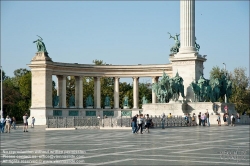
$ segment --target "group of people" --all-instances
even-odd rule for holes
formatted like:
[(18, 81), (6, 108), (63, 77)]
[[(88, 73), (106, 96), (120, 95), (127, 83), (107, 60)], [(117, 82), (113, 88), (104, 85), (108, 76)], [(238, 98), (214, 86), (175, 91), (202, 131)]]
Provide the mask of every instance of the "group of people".
[(143, 125), (145, 125), (145, 129), (144, 132), (148, 132), (149, 134), (149, 128), (153, 126), (153, 123), (151, 118), (149, 118), (149, 114), (143, 116), (143, 114), (138, 115), (137, 113), (132, 119), (132, 124), (131, 122), (132, 129), (132, 133), (134, 134), (136, 133), (137, 135), (139, 131), (141, 135), (142, 133), (143, 135)]
[(207, 109), (206, 111), (208, 112), (203, 113), (199, 112), (198, 118), (199, 124), (200, 127), (201, 125), (204, 126), (210, 126), (209, 115), (209, 113)]
[[(231, 114), (230, 118), (231, 122), (231, 126), (235, 126), (236, 119), (237, 119), (238, 124), (240, 121), (240, 116), (238, 112), (236, 115), (236, 118), (235, 116), (234, 114)], [(223, 119), (224, 125), (228, 126), (229, 124), (229, 117), (228, 113), (224, 113), (223, 115)], [(221, 121), (220, 116), (219, 114), (217, 119), (218, 123), (218, 126), (221, 126)]]
[[(0, 125), (1, 133), (10, 133), (10, 130), (11, 128), (15, 130), (16, 128), (16, 118), (14, 117), (11, 118), (8, 114), (5, 119), (2, 116), (0, 120)], [(25, 115), (23, 117), (23, 122), (24, 124), (23, 128), (23, 132), (28, 132), (28, 120), (29, 118), (27, 113), (25, 113)], [(32, 117), (31, 122), (31, 128), (34, 128), (35, 119), (36, 118)]]
[(11, 125), (13, 129), (16, 129), (16, 121), (15, 117), (10, 118), (8, 114), (5, 119), (2, 117), (1, 117), (0, 121), (1, 133), (4, 133), (5, 130), (6, 133), (10, 133)]

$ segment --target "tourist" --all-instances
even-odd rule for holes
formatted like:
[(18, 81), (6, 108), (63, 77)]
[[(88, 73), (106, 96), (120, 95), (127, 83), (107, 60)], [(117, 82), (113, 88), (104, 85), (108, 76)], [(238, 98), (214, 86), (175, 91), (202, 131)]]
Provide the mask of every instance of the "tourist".
[(4, 133), (5, 124), (5, 120), (2, 116), (0, 120), (0, 126), (1, 124), (0, 128), (1, 126), (1, 133)]
[(16, 121), (15, 117), (12, 117), (12, 128), (15, 129), (16, 129)]
[(195, 113), (193, 113), (191, 120), (192, 118), (192, 125), (194, 126), (198, 125), (197, 124), (195, 120)]
[(4, 132), (8, 133), (6, 132), (10, 133), (11, 119), (7, 114), (5, 121), (6, 125), (5, 123), (5, 127), (6, 131)]
[(149, 114), (147, 114), (145, 120), (145, 133), (147, 131), (149, 134), (150, 121)]
[(187, 115), (186, 113), (184, 118), (186, 122), (186, 125), (189, 126), (189, 120), (188, 113)]
[(143, 134), (142, 131), (143, 120), (143, 116), (142, 113), (139, 117), (138, 119), (137, 117), (138, 128), (136, 132), (137, 134), (140, 129), (140, 133)]
[(201, 123), (204, 127), (205, 125), (205, 115), (203, 113), (201, 116)]
[(165, 128), (164, 124), (165, 126), (165, 114), (164, 112), (161, 116), (161, 120), (162, 128), (163, 130)]
[(208, 109), (207, 108), (206, 118), (207, 122), (207, 126), (210, 126), (209, 115)]
[(225, 112), (223, 116), (224, 125), (227, 125), (227, 114)]
[(231, 121), (231, 126), (235, 126), (235, 118), (233, 114), (231, 114), (231, 119), (230, 117)]
[(28, 127), (28, 114), (26, 113), (23, 117), (23, 124), (24, 122), (23, 132), (29, 132), (27, 131)]
[(137, 130), (137, 120), (138, 114), (136, 114), (132, 119), (132, 133), (135, 134)]
[(201, 126), (201, 112), (199, 112), (198, 118), (199, 122), (199, 126)]
[(31, 127), (34, 128), (35, 118), (33, 116), (31, 122)]
[(220, 114), (218, 114), (217, 118), (218, 126), (221, 126), (221, 121)]
[(240, 123), (240, 116), (238, 112), (237, 115), (237, 122)]

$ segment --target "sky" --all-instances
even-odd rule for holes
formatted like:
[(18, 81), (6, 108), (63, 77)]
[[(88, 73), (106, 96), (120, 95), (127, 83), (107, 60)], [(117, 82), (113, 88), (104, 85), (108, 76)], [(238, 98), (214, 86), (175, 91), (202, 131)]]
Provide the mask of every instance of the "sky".
[[(75, 1), (71, 2), (67, 1), (1, 1), (1, 66), (8, 77), (14, 77), (13, 73), (16, 69), (23, 68), (31, 69), (27, 66), (35, 55), (37, 50), (34, 41), (38, 39), (37, 35), (42, 37), (49, 55), (54, 62), (89, 64), (93, 64), (92, 61), (96, 59), (101, 60), (107, 64), (120, 65), (155, 64), (169, 64), (169, 59), (170, 49), (174, 44), (174, 40), (169, 38), (168, 32), (173, 35), (180, 32), (180, 1)], [(246, 68), (246, 73), (249, 77), (249, 1), (196, 1), (195, 6), (195, 35), (200, 46), (200, 55), (207, 55), (207, 60), (204, 64), (204, 77), (209, 79), (209, 72), (215, 65), (224, 68), (223, 62), (226, 64), (226, 69), (231, 72), (238, 67), (242, 67)], [(150, 78), (142, 78), (139, 82), (148, 82)], [(129, 78), (124, 80), (128, 82), (133, 78)]]

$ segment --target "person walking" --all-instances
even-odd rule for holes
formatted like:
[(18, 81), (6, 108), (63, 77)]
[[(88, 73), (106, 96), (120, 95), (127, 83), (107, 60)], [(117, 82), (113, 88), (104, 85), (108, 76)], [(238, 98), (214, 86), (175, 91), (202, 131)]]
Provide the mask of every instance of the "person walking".
[(145, 132), (147, 131), (149, 134), (150, 121), (149, 114), (147, 114), (145, 120), (145, 129), (146, 127)]
[(33, 116), (31, 122), (31, 127), (34, 128), (35, 118)]
[(199, 126), (201, 126), (201, 112), (199, 112), (198, 118), (199, 122)]
[(207, 110), (207, 114), (206, 118), (207, 122), (207, 126), (211, 127), (210, 126), (209, 115), (208, 108)]
[(165, 129), (165, 125), (164, 127), (165, 123), (165, 117), (166, 117), (164, 112), (161, 116), (161, 119), (162, 129)]
[(201, 123), (204, 127), (205, 125), (205, 115), (203, 113), (201, 116)]
[(220, 114), (218, 114), (217, 118), (218, 126), (221, 126), (221, 121)]
[(1, 133), (4, 133), (5, 124), (5, 120), (2, 116), (0, 120), (1, 129)]
[(7, 114), (5, 121), (6, 125), (5, 123), (5, 129), (6, 131), (4, 132), (8, 133), (6, 132), (10, 133), (11, 119)]
[(231, 119), (230, 117), (231, 121), (231, 126), (235, 126), (235, 118), (233, 114), (231, 114)]
[(137, 130), (137, 120), (138, 114), (136, 114), (132, 119), (132, 133), (135, 134)]
[(139, 129), (140, 131), (140, 133), (143, 134), (142, 131), (143, 120), (143, 116), (142, 113), (139, 117), (138, 119), (137, 117), (137, 122), (139, 127), (138, 128), (136, 133), (138, 133)]
[(240, 123), (240, 116), (238, 112), (237, 115), (237, 123)]
[(23, 132), (28, 132), (27, 128), (28, 130), (28, 114), (26, 113), (23, 117), (23, 124), (24, 122)]
[(12, 118), (12, 126), (15, 131), (16, 128), (16, 120), (14, 116)]

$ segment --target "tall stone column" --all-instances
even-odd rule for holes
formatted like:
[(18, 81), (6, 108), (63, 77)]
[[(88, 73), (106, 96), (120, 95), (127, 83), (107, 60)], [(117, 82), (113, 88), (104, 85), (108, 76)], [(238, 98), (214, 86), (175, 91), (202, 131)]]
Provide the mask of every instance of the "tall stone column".
[(66, 108), (66, 77), (68, 76), (62, 75), (57, 75), (58, 81), (58, 88), (59, 104), (59, 108)]
[(101, 88), (100, 81), (100, 77), (94, 77), (94, 104), (95, 108), (101, 108)]
[(195, 46), (195, 0), (181, 0), (180, 3), (180, 46), (179, 53), (184, 54), (196, 53), (197, 52)]
[(137, 108), (136, 109), (140, 107), (138, 107), (139, 95), (139, 88), (138, 87), (139, 77), (133, 77), (133, 108)]
[(114, 108), (119, 108), (119, 79), (121, 78), (117, 77), (114, 77), (114, 81), (115, 79), (114, 84)]
[[(156, 95), (153, 90), (152, 88), (152, 104), (153, 104), (157, 103), (157, 99)], [(158, 82), (158, 78), (160, 77), (152, 77), (152, 83), (157, 83)]]
[(75, 76), (75, 81), (76, 79), (75, 86), (75, 104), (76, 108), (83, 108), (83, 81), (81, 76)]

